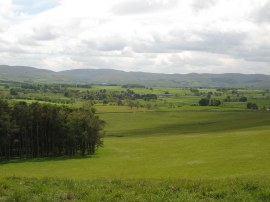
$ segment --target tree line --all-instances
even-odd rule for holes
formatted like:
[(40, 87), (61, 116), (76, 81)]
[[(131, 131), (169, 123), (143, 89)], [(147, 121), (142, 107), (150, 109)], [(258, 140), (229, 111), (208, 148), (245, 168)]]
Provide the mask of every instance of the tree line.
[(83, 108), (79, 109), (75, 109), (63, 106), (48, 104), (41, 104), (37, 102), (28, 105), (26, 102), (18, 102), (11, 106), (7, 101), (0, 100), (0, 160), (7, 160), (17, 158), (32, 158), (56, 156), (65, 156), (63, 155), (73, 156), (77, 154), (84, 155), (90, 155), (95, 153), (97, 147), (102, 145), (102, 140), (103, 128), (105, 123), (95, 115), (94, 110)]
[[(126, 89), (125, 91), (108, 91), (105, 89), (101, 89), (103, 90), (92, 91), (86, 90), (88, 91), (81, 92), (77, 92), (77, 97), (81, 97), (82, 99), (89, 100), (102, 100), (104, 104), (109, 104), (107, 103), (112, 102), (119, 103), (119, 101), (128, 100), (132, 100), (141, 99), (147, 101), (153, 100), (157, 100), (158, 98), (159, 97), (155, 94), (149, 93), (151, 94), (139, 94), (130, 89)], [(70, 91), (65, 94), (66, 97), (73, 97), (75, 92)]]

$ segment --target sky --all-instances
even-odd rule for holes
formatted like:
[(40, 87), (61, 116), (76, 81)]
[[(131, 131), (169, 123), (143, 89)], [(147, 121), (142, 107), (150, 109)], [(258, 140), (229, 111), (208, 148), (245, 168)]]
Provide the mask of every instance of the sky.
[(0, 0), (0, 64), (12, 65), (29, 66), (57, 71), (70, 69), (95, 68), (162, 73), (234, 73), (257, 74), (270, 74), (270, 0), (123, 0)]

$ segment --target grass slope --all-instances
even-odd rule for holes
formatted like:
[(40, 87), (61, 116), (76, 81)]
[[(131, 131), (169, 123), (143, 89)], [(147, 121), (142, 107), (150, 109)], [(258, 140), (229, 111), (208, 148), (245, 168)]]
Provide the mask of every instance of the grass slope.
[(270, 118), (269, 113), (255, 112), (164, 112), (161, 113), (152, 112), (138, 113), (110, 113), (100, 115), (108, 122), (107, 131), (108, 136), (104, 141), (104, 147), (99, 150), (98, 154), (91, 158), (61, 159), (48, 159), (20, 161), (14, 161), (0, 164), (0, 177), (14, 176), (27, 177), (54, 177), (80, 179), (107, 178), (132, 179), (137, 178), (142, 179), (157, 178), (170, 178), (209, 179), (235, 177), (261, 177), (270, 175), (270, 149), (269, 145), (270, 141), (270, 125), (269, 127)]
[(104, 148), (100, 148), (97, 154), (90, 158), (58, 158), (48, 159), (18, 160), (0, 163), (0, 201), (266, 201), (270, 201), (270, 160), (270, 114), (266, 112), (213, 112), (191, 111), (189, 112), (143, 112), (121, 113), (103, 113), (99, 115), (107, 121), (107, 136), (104, 140)]

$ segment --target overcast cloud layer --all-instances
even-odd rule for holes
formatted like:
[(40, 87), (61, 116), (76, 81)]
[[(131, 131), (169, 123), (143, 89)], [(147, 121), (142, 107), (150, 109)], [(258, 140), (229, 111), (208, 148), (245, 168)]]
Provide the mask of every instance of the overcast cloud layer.
[(67, 69), (88, 68), (109, 68), (130, 71), (137, 71), (171, 73), (226, 73), (231, 72), (251, 74), (255, 73), (270, 74), (270, 0), (150, 0), (13, 0), (0, 0), (0, 64), (33, 66), (58, 71)]

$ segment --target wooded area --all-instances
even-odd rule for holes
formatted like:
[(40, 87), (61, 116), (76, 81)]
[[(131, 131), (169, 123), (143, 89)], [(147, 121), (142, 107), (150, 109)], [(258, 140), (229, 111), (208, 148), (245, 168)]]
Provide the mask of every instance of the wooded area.
[(97, 117), (92, 109), (75, 109), (58, 105), (34, 103), (28, 105), (26, 102), (19, 102), (11, 106), (6, 101), (0, 100), (0, 160), (3, 160), (17, 158), (31, 158), (55, 156), (61, 156), (65, 155), (72, 156), (79, 154), (83, 156), (87, 154), (89, 155), (94, 154), (97, 147), (102, 145), (102, 130), (104, 126), (104, 122)]

